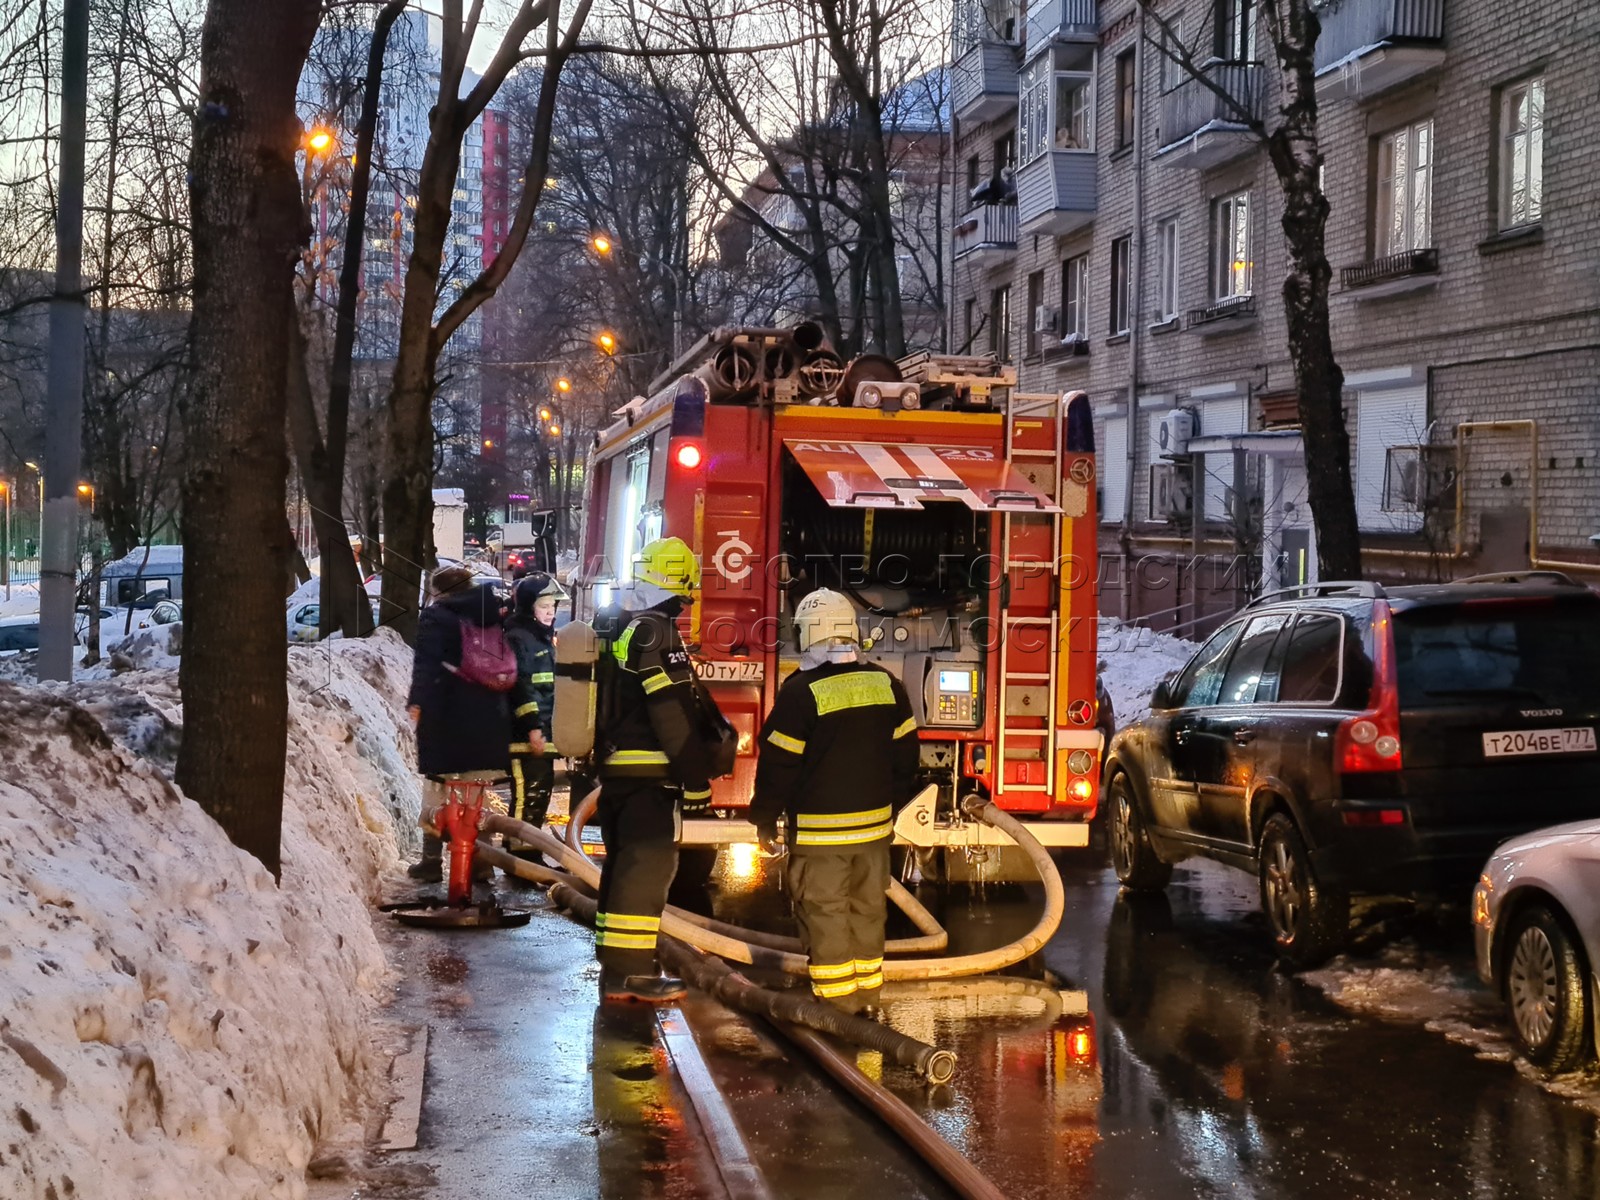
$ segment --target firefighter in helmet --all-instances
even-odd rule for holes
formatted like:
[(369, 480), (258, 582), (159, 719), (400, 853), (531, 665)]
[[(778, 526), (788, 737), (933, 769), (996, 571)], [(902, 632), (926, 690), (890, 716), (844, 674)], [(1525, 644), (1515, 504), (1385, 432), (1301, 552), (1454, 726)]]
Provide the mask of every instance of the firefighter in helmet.
[(703, 809), (710, 797), (708, 749), (698, 711), (692, 666), (675, 621), (700, 585), (700, 571), (694, 555), (680, 538), (651, 540), (639, 553), (621, 631), (609, 647), (616, 670), (609, 672), (615, 694), (601, 702), (603, 713), (598, 730), (600, 793), (598, 816), (607, 853), (599, 886), (596, 937), (603, 1000), (670, 1002), (686, 994), (680, 980), (660, 973), (656, 951), (660, 922), (677, 864), (682, 808)]
[[(505, 623), (506, 637), (517, 659), (517, 679), (512, 696), (513, 725), (511, 751), (512, 794), (511, 817), (539, 827), (545, 824), (554, 781), (556, 748), (553, 741), (555, 617), (559, 604), (566, 596), (558, 581), (544, 572), (532, 572), (519, 579), (514, 590), (514, 610)], [(522, 843), (508, 841), (508, 849), (525, 854)]]
[(847, 597), (824, 588), (802, 598), (793, 615), (802, 652), (801, 668), (784, 681), (760, 736), (758, 772), (749, 816), (765, 849), (774, 850), (779, 818), (786, 817), (789, 854), (787, 872), (814, 995), (850, 1012), (875, 1012), (881, 991), (893, 811), (910, 798), (918, 759), (916, 724), (904, 687), (888, 671), (860, 659), (857, 614)]

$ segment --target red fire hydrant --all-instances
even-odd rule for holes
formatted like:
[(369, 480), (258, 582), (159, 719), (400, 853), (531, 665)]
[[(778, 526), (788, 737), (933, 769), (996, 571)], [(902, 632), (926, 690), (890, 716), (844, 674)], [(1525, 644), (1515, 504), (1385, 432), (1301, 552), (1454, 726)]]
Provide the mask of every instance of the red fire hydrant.
[(487, 783), (480, 781), (456, 780), (448, 782), (447, 802), (440, 810), (437, 820), (441, 835), (450, 842), (448, 904), (464, 908), (470, 902), (473, 862), (476, 840), (482, 816), (483, 798)]

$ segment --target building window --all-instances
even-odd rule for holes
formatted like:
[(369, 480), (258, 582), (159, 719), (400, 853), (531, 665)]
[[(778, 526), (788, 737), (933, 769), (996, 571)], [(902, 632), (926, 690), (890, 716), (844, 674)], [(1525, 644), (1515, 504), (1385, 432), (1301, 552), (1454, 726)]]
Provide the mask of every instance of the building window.
[(1185, 74), (1182, 62), (1184, 52), (1182, 15), (1176, 15), (1168, 21), (1168, 29), (1161, 32), (1159, 40), (1160, 44), (1159, 85), (1162, 92), (1170, 91), (1183, 81)]
[(1013, 128), (994, 140), (993, 152), (995, 173), (998, 177), (1002, 171), (1015, 166), (1017, 161), (1017, 131)]
[(990, 349), (1002, 363), (1011, 361), (1010, 327), (1011, 323), (1011, 290), (1009, 286), (1003, 286), (993, 290), (991, 298), (989, 344)]
[(1049, 150), (1092, 150), (1093, 112), (1093, 75), (1091, 70), (1057, 70), (1061, 65), (1088, 66), (1087, 62), (1062, 59), (1059, 63), (1052, 52), (1038, 57), (1024, 69), (1019, 88), (1018, 146), (1020, 163), (1027, 164)]
[(977, 304), (977, 297), (969, 297), (964, 301), (963, 326), (964, 339), (962, 346), (962, 351), (967, 354), (973, 349), (976, 335), (978, 331)]
[(1044, 309), (1043, 303), (1044, 289), (1044, 272), (1032, 272), (1027, 279), (1027, 307), (1025, 311), (1026, 328), (1025, 333), (1026, 352), (1030, 357), (1039, 354), (1041, 349), (1041, 333), (1049, 330), (1052, 326), (1044, 319), (1050, 315)]
[(1158, 275), (1157, 279), (1158, 319), (1161, 323), (1177, 317), (1179, 296), (1178, 219), (1165, 220), (1158, 226), (1157, 242)]
[(1221, 301), (1251, 295), (1253, 264), (1250, 246), (1250, 198), (1248, 192), (1242, 192), (1214, 201), (1213, 208), (1212, 286), (1214, 299)]
[(969, 195), (977, 188), (982, 180), (980, 156), (974, 153), (967, 161), (966, 177)]
[(1066, 260), (1063, 264), (1062, 325), (1062, 343), (1074, 341), (1082, 342), (1087, 340), (1088, 330), (1088, 255), (1081, 255)]
[(1131, 249), (1131, 237), (1126, 236), (1113, 241), (1111, 247), (1110, 294), (1110, 311), (1109, 334), (1116, 335), (1128, 332), (1130, 324), (1129, 316), (1131, 285), (1130, 271)]
[(1533, 224), (1542, 220), (1542, 182), (1544, 83), (1542, 77), (1536, 77), (1502, 89), (1500, 100), (1499, 223), (1502, 230)]
[(1093, 76), (1087, 73), (1057, 72), (1055, 85), (1054, 148), (1069, 150), (1091, 150), (1093, 125)]
[(1135, 50), (1130, 48), (1117, 56), (1115, 65), (1116, 95), (1115, 131), (1117, 149), (1127, 148), (1133, 144), (1136, 102), (1135, 67)]
[(1430, 119), (1386, 134), (1379, 140), (1376, 226), (1374, 244), (1377, 258), (1431, 247), (1431, 180), (1433, 149), (1433, 123)]
[(1217, 39), (1216, 54), (1221, 60), (1233, 62), (1254, 62), (1256, 58), (1256, 28), (1260, 0), (1216, 0), (1215, 30)]
[(1049, 113), (1050, 59), (1048, 55), (1042, 55), (1024, 68), (1019, 84), (1018, 133), (1017, 147), (1020, 163), (1025, 165), (1048, 149), (1050, 121)]

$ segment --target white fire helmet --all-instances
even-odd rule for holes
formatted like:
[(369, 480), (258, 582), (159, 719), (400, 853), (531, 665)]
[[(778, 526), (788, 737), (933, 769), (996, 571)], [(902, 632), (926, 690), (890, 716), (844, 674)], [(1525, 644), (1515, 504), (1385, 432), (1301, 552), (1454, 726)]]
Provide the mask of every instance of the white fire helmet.
[(817, 645), (840, 639), (858, 644), (860, 639), (855, 608), (846, 596), (827, 589), (819, 589), (808, 594), (798, 603), (794, 614), (801, 650), (806, 651)]

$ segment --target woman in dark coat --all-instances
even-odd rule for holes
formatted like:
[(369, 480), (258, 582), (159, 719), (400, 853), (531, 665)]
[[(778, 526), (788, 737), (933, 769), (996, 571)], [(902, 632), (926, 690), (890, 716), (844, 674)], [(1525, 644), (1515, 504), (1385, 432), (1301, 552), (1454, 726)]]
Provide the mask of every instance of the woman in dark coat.
[[(503, 612), (502, 600), (491, 583), (473, 584), (473, 576), (464, 568), (447, 568), (434, 574), (432, 602), (419, 612), (412, 681), (406, 705), (416, 726), (419, 772), (430, 779), (486, 771), (502, 777), (508, 773), (511, 724), (510, 696), (467, 681), (448, 668), (461, 664), (463, 622), (499, 631)], [(442, 876), (441, 843), (431, 836), (424, 839), (422, 861), (408, 869), (413, 879), (436, 880)], [(443, 801), (442, 789), (430, 788), (433, 802), (425, 795), (425, 810)]]

